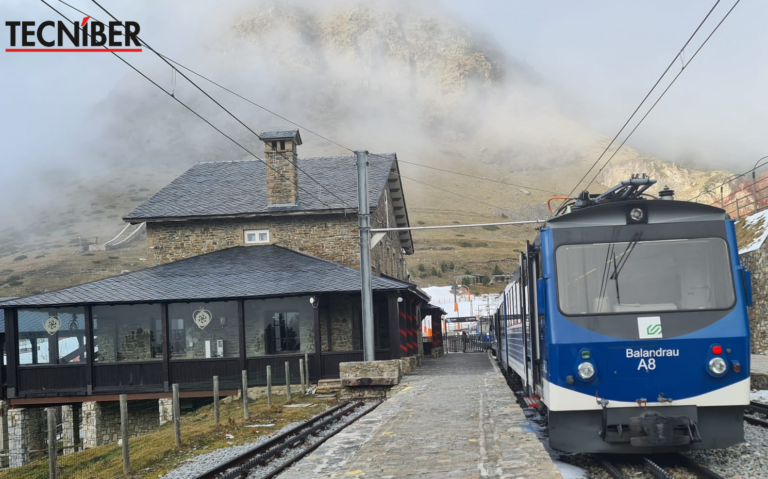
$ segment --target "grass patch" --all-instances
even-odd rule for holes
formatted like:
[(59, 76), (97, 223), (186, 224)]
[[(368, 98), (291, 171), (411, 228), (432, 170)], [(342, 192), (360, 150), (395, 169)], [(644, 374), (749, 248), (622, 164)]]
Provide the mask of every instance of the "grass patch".
[(495, 225), (484, 225), (486, 226), (482, 226), (482, 228), (488, 231), (495, 231), (501, 229), (497, 226)]
[[(282, 408), (287, 403), (284, 396), (273, 396), (273, 408), (269, 409), (264, 398), (249, 404), (250, 420), (243, 421), (241, 401), (233, 401), (228, 404), (221, 403), (220, 413), (221, 421), (218, 426), (213, 426), (213, 408), (209, 405), (181, 417), (182, 446), (179, 450), (175, 447), (173, 423), (169, 422), (154, 432), (140, 437), (130, 439), (131, 478), (156, 478), (175, 468), (189, 458), (221, 448), (253, 441), (261, 436), (270, 434), (292, 422), (303, 421), (323, 411), (324, 407), (300, 408)], [(81, 477), (91, 479), (112, 479), (123, 476), (121, 447), (115, 443), (90, 449), (74, 454), (58, 457), (58, 464), (62, 470), (61, 477)], [(48, 461), (44, 459), (7, 472), (4, 478), (15, 479), (35, 477), (48, 477)], [(328, 404), (318, 399), (301, 397), (295, 402)], [(274, 424), (274, 428), (253, 428), (244, 426), (252, 424)]]
[(26, 259), (29, 257), (26, 255), (21, 255), (14, 258), (13, 261), (21, 261)]

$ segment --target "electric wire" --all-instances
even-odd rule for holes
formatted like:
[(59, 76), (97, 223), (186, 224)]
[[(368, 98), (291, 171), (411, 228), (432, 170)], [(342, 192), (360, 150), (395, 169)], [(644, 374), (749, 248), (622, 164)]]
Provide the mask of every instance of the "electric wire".
[[(355, 153), (355, 150), (292, 120), (244, 96), (179, 62), (163, 54), (158, 52), (147, 45), (155, 54), (200, 78), (258, 108), (299, 128), (315, 136), (350, 152)], [(513, 183), (500, 181), (450, 170), (434, 167), (418, 163), (398, 159), (399, 163), (407, 164), (420, 167), (472, 178), (494, 183), (523, 188), (539, 191), (547, 193), (558, 194), (554, 191)], [(84, 15), (89, 15), (82, 11), (62, 0), (57, 0)], [(372, 156), (380, 157), (380, 155), (370, 154)], [(392, 161), (385, 157), (381, 158)]]
[(613, 153), (602, 167), (598, 171), (585, 188), (586, 190), (591, 185), (600, 174), (608, 165), (618, 152), (643, 122), (664, 96), (693, 60), (735, 8), (739, 4), (741, 0), (737, 0), (694, 53), (688, 61), (688, 62), (683, 65), (681, 69), (664, 90), (658, 98)]
[[(118, 55), (113, 52), (112, 53), (118, 58), (154, 85), (170, 96), (213, 128), (252, 156), (262, 162), (269, 167), (268, 163), (263, 160), (214, 125), (180, 100), (169, 93), (163, 88), (131, 64)], [(500, 207), (468, 196), (463, 195), (426, 183), (404, 176), (399, 173), (395, 173), (400, 177), (456, 196), (504, 211), (510, 211), (509, 209)], [(53, 7), (44, 0), (40, 0), (65, 19), (70, 21), (67, 17)], [(87, 16), (87, 14), (67, 4), (66, 2), (59, 0), (62, 3)], [(332, 207), (325, 203), (316, 196), (312, 196), (325, 206), (331, 209)], [(372, 156), (387, 159), (386, 157), (380, 155), (372, 154)], [(143, 44), (149, 48), (143, 40), (139, 39)], [(308, 193), (306, 189), (300, 189)], [(529, 219), (526, 215), (521, 215)], [(297, 183), (293, 183), (298, 187)], [(303, 173), (308, 176), (306, 172)]]
[[(354, 153), (354, 150), (287, 118), (272, 110), (265, 107), (176, 61), (156, 51), (141, 38), (137, 37), (147, 48), (160, 57), (167, 63), (172, 63), (235, 96), (281, 119), (339, 147)], [(489, 182), (555, 194), (558, 194), (552, 191), (520, 184), (505, 182), (430, 166), (398, 159), (398, 163), (402, 163)], [(402, 177), (414, 182), (460, 197), (502, 210), (512, 212), (508, 208), (504, 208), (444, 189), (401, 175)], [(171, 64), (172, 69), (179, 72), (183, 77), (252, 133), (261, 139), (259, 135), (241, 121), (190, 79)], [(91, 16), (76, 8), (63, 0), (58, 0), (63, 4), (84, 15)], [(117, 22), (118, 20), (95, 0), (91, 0)], [(393, 159), (380, 155), (368, 153), (370, 156), (388, 161)], [(330, 191), (293, 163), (297, 168), (327, 191)], [(280, 155), (290, 162), (285, 154)], [(338, 196), (332, 195), (344, 203)], [(253, 153), (248, 152), (253, 156), (259, 159)]]
[[(159, 53), (143, 39), (137, 35), (137, 39), (148, 49), (156, 55), (215, 104), (261, 141), (265, 141), (262, 137), (214, 98), (182, 72), (178, 70), (175, 66), (166, 60), (164, 56)], [(308, 178), (335, 198), (340, 201), (343, 206), (353, 209), (357, 207), (348, 204), (345, 200), (340, 197), (300, 168), (295, 161), (291, 161), (285, 154), (283, 158), (295, 167), (299, 171), (305, 174)], [(115, 21), (121, 23), (115, 16), (95, 0), (90, 0)], [(62, 3), (76, 10), (82, 14), (88, 15), (63, 1), (64, 0), (58, 0)]]
[[(709, 17), (721, 0), (717, 0), (680, 50), (675, 56), (651, 88), (607, 146), (579, 181), (574, 186), (567, 196), (571, 197), (578, 187), (587, 177), (592, 170), (598, 165), (600, 161), (605, 155), (613, 144), (618, 138), (653, 92), (687, 46)], [(558, 211), (564, 205), (567, 200), (564, 200), (562, 204), (554, 211)]]
[[(329, 205), (316, 196), (312, 195), (306, 189), (302, 188), (295, 182), (285, 176), (267, 162), (259, 157), (247, 148), (230, 136), (214, 125), (208, 120), (186, 104), (170, 93), (157, 83), (142, 72), (132, 64), (121, 57), (114, 52), (110, 52), (117, 58), (166, 94), (172, 98), (219, 133), (253, 157), (265, 164), (269, 168), (274, 170), (284, 179), (294, 184), (299, 190), (303, 191), (323, 205), (330, 209), (338, 209)], [(39, 0), (66, 20), (72, 22), (69, 18), (54, 7), (44, 0)], [(83, 32), (87, 35), (90, 36), (87, 32)], [(103, 48), (108, 49), (105, 45)]]
[(418, 184), (436, 189), (445, 193), (449, 194), (468, 200), (504, 211), (521, 216), (522, 216), (526, 219), (533, 219), (528, 216), (524, 214), (515, 212), (508, 208), (504, 208), (464, 195), (427, 183), (403, 175), (399, 173), (395, 173), (401, 178), (414, 182)]
[[(313, 130), (294, 121), (240, 94), (169, 57), (161, 54), (167, 60), (208, 82), (252, 105), (289, 123), (308, 132), (313, 135), (330, 143), (355, 154), (355, 150)], [(402, 163), (443, 172), (477, 179), (493, 183), (519, 187), (549, 193), (556, 194), (558, 193), (553, 191), (514, 183), (500, 181), (450, 170), (434, 167), (418, 163), (398, 159), (398, 163)], [(385, 160), (391, 161), (392, 159), (369, 153), (370, 156), (379, 157)]]

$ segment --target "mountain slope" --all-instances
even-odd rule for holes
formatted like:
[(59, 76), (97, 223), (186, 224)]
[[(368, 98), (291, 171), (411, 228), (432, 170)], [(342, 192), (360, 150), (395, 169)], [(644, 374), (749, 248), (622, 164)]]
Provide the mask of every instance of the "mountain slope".
[[(188, 55), (190, 66), (271, 109), (349, 148), (396, 152), (402, 160), (567, 194), (605, 147), (608, 139), (562, 115), (547, 88), (546, 80), (495, 43), (429, 3), (399, 1), (376, 5), (349, 1), (328, 5), (290, 2), (258, 2), (231, 13), (225, 28), (207, 34), (216, 40)], [(0, 227), (0, 296), (16, 296), (65, 286), (146, 266), (146, 252), (141, 245), (119, 252), (75, 254), (80, 241), (106, 240), (121, 229), (120, 217), (196, 162), (250, 158), (247, 152), (231, 143), (138, 76), (126, 76), (93, 112), (103, 144), (82, 149), (100, 169), (85, 175), (75, 175), (62, 184), (59, 173), (41, 181), (41, 187), (56, 191), (55, 199), (41, 208), (18, 204), (20, 221), (5, 220)], [(412, 225), (456, 224), (544, 217), (549, 193), (458, 176), (402, 163), (405, 191)], [(414, 234), (417, 252), (408, 262), (419, 284), (445, 284), (449, 279), (428, 274), (442, 262), (453, 262), (458, 275), (466, 270), (488, 274), (496, 263), (509, 272), (526, 238), (532, 238), (533, 228), (512, 227), (421, 231)], [(635, 173), (647, 173), (678, 191), (678, 198), (685, 198), (725, 176), (726, 172), (703, 172), (679, 166), (625, 147), (589, 188), (598, 192)], [(257, 155), (264, 149), (258, 140), (185, 82), (180, 81), (174, 93)], [(200, 81), (203, 86), (254, 130), (289, 127), (288, 123)], [(347, 153), (344, 149), (303, 129), (300, 157)], [(168, 67), (147, 67), (147, 71), (167, 80)]]

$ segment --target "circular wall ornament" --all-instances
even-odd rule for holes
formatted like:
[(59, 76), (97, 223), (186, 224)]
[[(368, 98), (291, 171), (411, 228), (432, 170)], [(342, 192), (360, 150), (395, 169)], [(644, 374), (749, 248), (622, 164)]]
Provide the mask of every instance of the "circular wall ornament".
[(58, 317), (54, 316), (48, 316), (50, 317), (43, 321), (43, 326), (50, 336), (54, 335), (61, 327), (61, 323)]
[(198, 327), (202, 330), (210, 323), (212, 319), (212, 315), (210, 311), (201, 308), (197, 310), (193, 313), (193, 320)]

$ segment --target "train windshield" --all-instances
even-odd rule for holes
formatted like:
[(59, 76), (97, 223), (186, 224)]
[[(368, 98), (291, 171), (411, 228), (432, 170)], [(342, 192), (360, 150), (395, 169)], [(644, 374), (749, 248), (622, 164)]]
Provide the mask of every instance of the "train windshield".
[(557, 283), (560, 310), (567, 315), (606, 314), (691, 310), (710, 310), (727, 309), (733, 306), (735, 299), (730, 263), (725, 241), (719, 238), (688, 239), (656, 241), (641, 241), (637, 235), (631, 242), (566, 245), (558, 247), (556, 254)]

